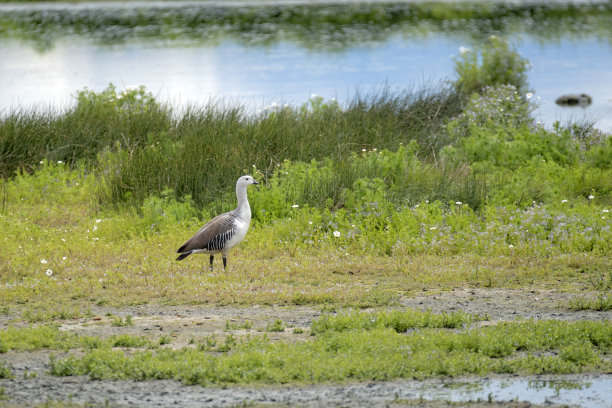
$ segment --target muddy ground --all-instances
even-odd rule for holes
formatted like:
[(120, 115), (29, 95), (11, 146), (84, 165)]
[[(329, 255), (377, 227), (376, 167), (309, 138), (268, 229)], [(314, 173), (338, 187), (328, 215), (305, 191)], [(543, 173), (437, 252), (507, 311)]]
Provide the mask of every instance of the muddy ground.
[[(0, 380), (0, 406), (24, 406), (44, 403), (48, 401), (60, 401), (98, 406), (155, 407), (177, 406), (188, 407), (277, 406), (332, 407), (363, 407), (410, 406), (439, 407), (448, 405), (445, 392), (452, 384), (475, 380), (470, 378), (446, 380), (374, 382), (333, 385), (302, 386), (209, 388), (197, 386), (185, 386), (173, 381), (91, 381), (86, 377), (54, 377), (47, 374), (50, 351), (11, 352), (0, 355), (0, 361), (4, 361), (11, 369), (15, 379)], [(92, 309), (94, 316), (62, 322), (61, 329), (76, 333), (103, 337), (115, 334), (130, 334), (158, 339), (161, 334), (170, 336), (170, 347), (181, 347), (192, 341), (198, 342), (209, 336), (223, 337), (228, 334), (227, 327), (231, 327), (234, 335), (262, 332), (276, 320), (281, 320), (288, 327), (282, 332), (268, 332), (269, 338), (286, 341), (304, 341), (309, 338), (308, 329), (312, 321), (322, 313), (320, 307), (283, 307), (263, 306), (241, 307), (144, 305), (124, 308), (97, 307)], [(540, 290), (531, 291), (494, 289), (457, 289), (452, 291), (437, 293), (428, 292), (401, 300), (401, 306), (439, 312), (462, 311), (489, 317), (487, 324), (520, 318), (571, 320), (612, 320), (612, 311), (572, 311), (566, 308), (570, 299), (579, 295)], [(516, 407), (535, 406), (524, 402), (498, 401), (493, 403), (483, 402), (453, 403), (453, 405)], [(116, 315), (122, 317), (132, 316), (133, 325), (117, 326), (111, 324)], [(13, 323), (18, 311), (11, 310), (11, 315), (0, 317), (0, 328)], [(294, 328), (305, 328), (302, 334), (294, 334)], [(434, 401), (422, 401), (423, 394)], [(562, 377), (571, 380), (586, 376)], [(555, 406), (549, 400), (545, 406)], [(244, 328), (248, 320), (250, 327)]]

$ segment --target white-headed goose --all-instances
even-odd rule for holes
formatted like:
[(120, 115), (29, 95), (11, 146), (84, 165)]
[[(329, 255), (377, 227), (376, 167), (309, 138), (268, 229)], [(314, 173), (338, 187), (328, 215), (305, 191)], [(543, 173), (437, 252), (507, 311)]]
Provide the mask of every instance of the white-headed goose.
[(245, 237), (249, 227), (251, 218), (251, 212), (247, 197), (247, 186), (253, 184), (260, 184), (253, 177), (246, 175), (238, 179), (236, 185), (236, 192), (238, 204), (237, 209), (218, 215), (207, 223), (179, 248), (177, 252), (181, 254), (176, 260), (179, 261), (194, 253), (199, 253), (210, 254), (210, 267), (212, 270), (213, 264), (214, 254), (221, 253), (223, 261), (224, 269), (227, 267), (227, 257), (229, 250), (239, 244)]

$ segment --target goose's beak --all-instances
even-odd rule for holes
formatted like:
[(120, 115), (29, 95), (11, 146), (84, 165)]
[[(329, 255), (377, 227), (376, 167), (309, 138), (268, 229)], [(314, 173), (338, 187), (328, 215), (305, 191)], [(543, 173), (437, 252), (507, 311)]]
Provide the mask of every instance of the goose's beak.
[(255, 184), (258, 191), (259, 191), (259, 186), (261, 184), (254, 179), (253, 180), (253, 184)]

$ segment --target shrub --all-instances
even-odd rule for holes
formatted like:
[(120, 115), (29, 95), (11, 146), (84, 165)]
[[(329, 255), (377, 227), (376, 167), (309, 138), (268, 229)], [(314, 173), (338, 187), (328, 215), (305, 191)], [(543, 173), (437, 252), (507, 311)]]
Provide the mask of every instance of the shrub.
[(455, 58), (455, 70), (457, 78), (454, 83), (455, 88), (460, 92), (466, 95), (476, 92), (480, 92), (488, 86), (505, 85), (513, 85), (522, 95), (528, 91), (527, 77), (526, 73), (529, 68), (529, 61), (521, 56), (515, 46), (511, 46), (507, 40), (496, 36), (491, 36), (479, 52), (469, 49), (464, 50), (459, 57)]

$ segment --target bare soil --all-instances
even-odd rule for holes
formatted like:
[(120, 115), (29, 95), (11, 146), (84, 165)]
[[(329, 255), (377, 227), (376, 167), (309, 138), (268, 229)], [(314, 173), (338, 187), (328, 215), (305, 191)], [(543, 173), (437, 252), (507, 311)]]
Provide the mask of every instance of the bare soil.
[[(535, 405), (511, 401), (455, 403), (435, 399), (435, 389), (444, 389), (467, 379), (439, 379), (424, 381), (403, 380), (399, 381), (301, 386), (284, 386), (215, 388), (195, 386), (184, 386), (174, 381), (92, 381), (85, 377), (55, 377), (48, 375), (50, 351), (32, 352), (11, 352), (0, 355), (0, 359), (10, 367), (15, 379), (0, 380), (0, 406), (30, 406), (51, 401), (59, 401), (92, 406), (157, 407), (173, 406), (190, 407), (222, 407), (243, 406), (366, 407), (409, 406), (432, 407), (449, 406), (527, 407)], [(229, 306), (177, 306), (145, 305), (119, 308), (103, 307), (93, 308), (93, 317), (58, 322), (63, 330), (81, 334), (104, 337), (116, 334), (131, 334), (156, 339), (163, 334), (171, 338), (170, 347), (181, 347), (192, 341), (198, 342), (211, 335), (222, 337), (227, 335), (229, 326), (234, 335), (262, 332), (278, 319), (288, 327), (282, 332), (267, 332), (270, 339), (288, 341), (307, 341), (310, 323), (322, 313), (321, 307)], [(488, 317), (486, 324), (515, 319), (612, 320), (612, 311), (573, 311), (566, 308), (573, 294), (542, 290), (473, 289), (456, 289), (451, 291), (435, 293), (427, 292), (401, 300), (401, 307), (443, 312), (462, 311)], [(11, 310), (11, 315), (0, 317), (0, 328), (14, 323), (19, 311)], [(123, 326), (112, 325), (115, 316), (131, 316), (133, 325)], [(434, 401), (425, 401), (420, 398), (424, 393), (434, 396)], [(304, 328), (303, 333), (295, 333), (294, 328)]]

